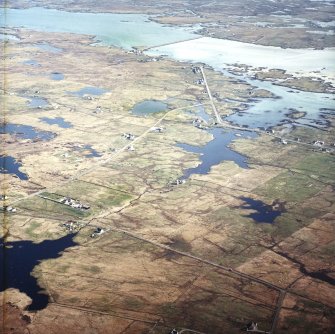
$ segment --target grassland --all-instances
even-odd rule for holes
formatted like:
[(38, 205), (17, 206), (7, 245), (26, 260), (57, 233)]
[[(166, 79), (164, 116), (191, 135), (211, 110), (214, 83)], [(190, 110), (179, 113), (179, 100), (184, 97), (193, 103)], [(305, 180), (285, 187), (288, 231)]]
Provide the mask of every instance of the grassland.
[[(59, 258), (42, 261), (31, 273), (50, 299), (49, 306), (35, 313), (24, 309), (30, 302), (23, 291), (13, 290), (3, 292), (3, 309), (11, 308), (11, 318), (3, 319), (22, 334), (27, 327), (30, 333), (106, 333), (106, 328), (113, 333), (165, 333), (174, 328), (187, 328), (204, 333), (238, 333), (248, 321), (257, 321), (260, 329), (270, 331), (274, 325), (276, 333), (331, 333), (334, 319), (334, 216), (334, 155), (299, 143), (284, 145), (263, 132), (255, 139), (238, 139), (231, 144), (235, 150), (247, 156), (250, 168), (243, 169), (230, 160), (214, 166), (207, 175), (192, 175), (186, 183), (173, 187), (170, 182), (182, 176), (184, 170), (199, 165), (199, 157), (176, 147), (176, 143), (204, 144), (211, 140), (209, 133), (192, 125), (199, 101), (203, 102), (207, 114), (211, 112), (203, 87), (194, 83), (195, 77), (189, 64), (168, 61), (142, 62), (151, 59), (112, 48), (92, 46), (90, 37), (61, 34), (50, 34), (18, 30), (22, 42), (7, 44), (4, 70), (7, 74), (2, 101), (6, 108), (5, 119), (12, 123), (31, 125), (39, 129), (55, 132), (56, 137), (49, 141), (32, 141), (6, 135), (4, 149), (22, 162), (22, 170), (29, 175), (29, 181), (22, 181), (9, 174), (1, 174), (1, 190), (9, 196), (8, 202), (17, 208), (17, 213), (3, 215), (2, 233), (9, 241), (28, 240), (37, 243), (47, 239), (58, 240), (65, 232), (61, 225), (68, 220), (78, 220), (84, 224), (75, 237), (77, 246), (65, 250)], [(208, 83), (219, 96), (238, 97), (240, 101), (233, 105), (221, 104), (216, 100), (220, 114), (227, 115), (247, 101), (253, 88), (206, 68)], [(245, 198), (250, 198), (272, 206), (278, 199), (285, 207), (272, 224), (254, 221), (252, 214), (256, 211), (245, 207)], [(136, 103), (150, 99), (166, 101), (169, 107), (167, 112), (141, 117), (132, 114), (131, 109)], [(328, 143), (334, 142), (334, 130), (331, 126), (326, 132), (303, 128), (294, 129), (290, 135), (309, 143), (316, 135)], [(91, 205), (88, 211), (80, 211), (41, 197), (45, 196), (56, 200), (61, 194)], [(88, 86), (105, 88), (108, 92), (91, 100), (67, 94)], [(57, 116), (72, 123), (72, 128), (65, 129), (42, 122), (40, 118)], [(36, 44), (46, 40), (63, 51), (56, 55), (36, 48)], [(29, 108), (28, 101), (35, 94), (48, 100), (49, 105), (41, 108)], [(86, 157), (76, 146), (91, 145), (102, 157)], [(52, 81), (49, 76), (54, 71), (64, 73), (64, 80)], [(165, 128), (163, 134), (147, 131), (157, 123)], [(95, 238), (89, 237), (97, 226), (106, 232)], [(121, 135), (126, 132), (134, 133), (136, 141), (130, 142)], [(37, 67), (23, 63), (31, 58), (41, 65)], [(136, 151), (126, 149), (131, 143)], [(104, 113), (96, 113), (98, 105)]]

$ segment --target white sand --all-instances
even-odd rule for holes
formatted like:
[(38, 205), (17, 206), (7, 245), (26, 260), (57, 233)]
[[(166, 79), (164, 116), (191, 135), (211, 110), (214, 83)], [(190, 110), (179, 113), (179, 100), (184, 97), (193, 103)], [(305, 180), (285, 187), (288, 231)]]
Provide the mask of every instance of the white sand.
[(302, 75), (314, 75), (310, 72), (321, 71), (317, 76), (325, 75), (329, 78), (335, 79), (335, 48), (328, 48), (323, 50), (305, 49), (283, 49), (279, 47), (265, 46), (213, 38), (205, 37), (199, 39), (178, 43), (154, 49), (149, 50), (147, 54), (164, 54), (174, 59), (183, 61), (202, 62), (208, 64), (216, 69), (220, 69), (226, 65), (236, 64), (234, 63), (249, 65), (255, 67), (265, 67), (271, 69), (277, 68), (285, 70), (289, 73), (293, 73), (298, 72)]

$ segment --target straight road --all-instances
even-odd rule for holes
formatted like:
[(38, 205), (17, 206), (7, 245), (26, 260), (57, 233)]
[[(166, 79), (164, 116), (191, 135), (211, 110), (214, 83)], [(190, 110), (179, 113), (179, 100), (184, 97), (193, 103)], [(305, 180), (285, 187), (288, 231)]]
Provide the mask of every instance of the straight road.
[(218, 112), (214, 103), (212, 95), (210, 89), (208, 85), (207, 80), (203, 67), (201, 66), (200, 68), (202, 75), (206, 88), (208, 96), (210, 100), (210, 103), (211, 105), (215, 116), (218, 124), (222, 125), (223, 123), (221, 118)]
[(162, 44), (145, 48), (140, 51), (143, 51), (144, 52), (149, 50), (170, 45), (172, 45), (185, 42), (190, 41), (196, 40), (205, 37), (203, 36), (195, 36), (194, 38), (186, 39), (174, 42)]

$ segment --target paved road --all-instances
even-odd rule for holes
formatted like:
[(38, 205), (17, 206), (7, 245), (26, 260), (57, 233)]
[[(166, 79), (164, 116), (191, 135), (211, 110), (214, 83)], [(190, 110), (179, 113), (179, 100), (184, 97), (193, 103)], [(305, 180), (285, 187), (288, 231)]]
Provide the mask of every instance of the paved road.
[[(150, 240), (125, 230), (120, 229), (112, 227), (109, 227), (106, 232), (111, 231), (124, 234), (131, 237), (151, 244), (161, 248), (198, 261), (215, 267), (237, 275), (238, 276), (263, 285), (273, 289), (279, 292), (279, 296), (275, 311), (274, 317), (270, 331), (262, 331), (260, 330), (256, 333), (263, 333), (274, 334), (277, 324), (282, 306), (282, 304), (286, 294), (286, 290), (269, 282), (263, 280), (238, 271), (233, 269), (229, 267), (223, 266), (208, 260), (180, 251), (174, 249), (167, 246)], [(184, 329), (184, 331), (188, 331), (192, 333), (189, 329)], [(193, 331), (193, 333), (203, 333)]]
[(169, 43), (162, 44), (142, 49), (143, 52), (148, 51), (148, 50), (157, 48), (180, 43), (194, 40), (199, 39), (205, 37), (203, 36), (196, 36), (193, 38), (191, 38), (178, 41)]
[(277, 304), (275, 315), (273, 320), (272, 325), (270, 332), (270, 333), (274, 333), (277, 327), (278, 322), (280, 313), (282, 306), (284, 300), (286, 295), (286, 291), (282, 290), (279, 297)]
[(109, 227), (106, 231), (112, 231), (124, 234), (136, 239), (152, 244), (156, 246), (179, 254), (183, 256), (191, 258), (198, 261), (218, 268), (237, 275), (239, 276), (266, 286), (280, 292), (284, 291), (282, 288), (271, 283), (233, 269), (234, 268), (227, 267), (216, 263), (193, 255), (185, 252), (179, 251), (170, 247), (153, 241), (142, 237), (138, 235), (125, 230), (119, 229), (113, 227)]
[(200, 68), (202, 75), (206, 88), (208, 96), (210, 100), (210, 103), (211, 105), (215, 116), (218, 124), (223, 124), (222, 120), (218, 112), (214, 103), (214, 102), (210, 89), (208, 85), (207, 80), (203, 67), (201, 66)]
[(186, 333), (190, 333), (201, 334), (205, 334), (205, 333), (190, 329), (184, 328), (182, 329), (178, 332), (179, 334)]
[[(214, 103), (214, 100), (211, 93), (204, 70), (205, 69), (201, 66), (200, 68), (205, 85), (210, 102), (216, 119), (218, 124), (226, 128), (228, 128), (243, 131), (247, 131), (254, 132), (262, 134), (266, 134), (280, 140), (285, 139), (282, 137), (274, 134), (268, 131), (259, 129), (257, 128), (247, 128), (234, 125), (222, 120), (220, 116)], [(292, 143), (305, 146), (312, 147), (316, 149), (321, 148), (314, 145), (314, 144), (298, 141), (293, 139), (289, 139), (285, 138), (286, 142), (288, 143)], [(323, 148), (331, 150), (334, 148), (329, 146), (325, 145), (321, 147)], [(332, 153), (330, 152), (325, 152), (328, 153)]]

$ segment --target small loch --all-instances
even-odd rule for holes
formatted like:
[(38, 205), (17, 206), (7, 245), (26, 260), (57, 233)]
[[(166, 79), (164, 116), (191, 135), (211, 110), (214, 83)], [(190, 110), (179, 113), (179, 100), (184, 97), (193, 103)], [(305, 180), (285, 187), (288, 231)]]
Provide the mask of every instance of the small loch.
[(108, 92), (108, 90), (102, 88), (90, 86), (88, 86), (76, 91), (69, 91), (68, 93), (79, 97), (83, 97), (86, 95), (90, 95), (99, 96), (103, 94)]
[(23, 64), (28, 65), (35, 67), (40, 67), (41, 65), (35, 60), (27, 60), (22, 62)]
[(63, 251), (68, 248), (73, 247), (77, 245), (73, 239), (75, 235), (69, 234), (54, 240), (45, 240), (39, 243), (35, 243), (31, 241), (22, 240), (16, 241), (7, 241), (0, 237), (0, 263), (2, 263), (2, 271), (0, 277), (0, 292), (10, 288), (16, 289), (24, 293), (32, 299), (31, 304), (26, 308), (31, 311), (35, 311), (43, 309), (48, 305), (49, 297), (39, 284), (36, 278), (32, 274), (34, 269), (42, 260), (55, 259), (61, 256)]
[(54, 72), (52, 73), (51, 73), (50, 77), (52, 80), (59, 81), (64, 80), (65, 77), (64, 74), (58, 72)]
[[(35, 128), (31, 126), (11, 123), (7, 124), (2, 123), (0, 126), (0, 135), (9, 134), (17, 138), (22, 139), (26, 139), (47, 141), (52, 139), (56, 136), (53, 132), (45, 131), (40, 131)], [(28, 175), (19, 170), (23, 165), (13, 157), (8, 155), (0, 155), (0, 174), (13, 174), (22, 180), (28, 180)]]
[(53, 139), (56, 135), (52, 132), (39, 130), (31, 126), (27, 125), (15, 124), (11, 123), (3, 124), (5, 123), (0, 123), (0, 135), (3, 134), (8, 134), (13, 135), (18, 138), (23, 139), (41, 140), (46, 141)]
[(263, 202), (262, 201), (247, 197), (240, 197), (240, 198), (244, 203), (240, 208), (244, 209), (248, 211), (252, 211), (244, 216), (252, 219), (257, 223), (265, 223), (272, 224), (274, 223), (276, 218), (280, 216), (282, 213), (282, 211), (274, 209), (271, 205), (268, 205)]
[(50, 125), (56, 125), (61, 128), (71, 128), (73, 127), (72, 123), (64, 120), (64, 118), (60, 117), (49, 118), (47, 117), (43, 117), (39, 119), (41, 120), (41, 121), (46, 123)]
[(160, 101), (154, 100), (145, 100), (134, 105), (134, 106), (131, 111), (135, 115), (139, 116), (143, 116), (154, 113), (162, 112), (167, 110), (168, 106), (166, 103)]
[(99, 153), (99, 152), (94, 149), (93, 149), (91, 145), (79, 145), (73, 147), (73, 151), (80, 153), (83, 156), (87, 158), (91, 158), (100, 157), (103, 155)]
[(0, 174), (12, 174), (16, 175), (19, 179), (24, 180), (28, 180), (28, 175), (19, 170), (22, 166), (22, 164), (16, 160), (15, 159), (14, 157), (6, 155), (0, 155)]
[(193, 174), (208, 174), (212, 166), (214, 166), (224, 161), (233, 161), (242, 168), (247, 169), (248, 167), (246, 156), (232, 150), (229, 146), (232, 141), (239, 138), (256, 138), (257, 134), (253, 132), (243, 131), (225, 131), (219, 128), (214, 128), (207, 131), (212, 134), (214, 138), (204, 146), (195, 146), (182, 143), (178, 143), (177, 146), (188, 152), (200, 154), (199, 155), (201, 162), (197, 167), (191, 168), (184, 171), (183, 179), (187, 179)]
[(32, 97), (30, 97), (30, 101), (28, 103), (29, 108), (42, 108), (49, 105), (49, 104), (46, 98), (34, 96)]

